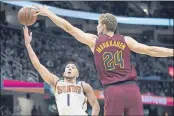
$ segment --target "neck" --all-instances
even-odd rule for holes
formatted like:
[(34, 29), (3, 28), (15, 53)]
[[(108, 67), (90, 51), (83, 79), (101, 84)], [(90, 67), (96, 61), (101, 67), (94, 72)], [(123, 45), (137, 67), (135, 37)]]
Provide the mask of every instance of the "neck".
[(75, 83), (76, 81), (77, 80), (73, 78), (73, 79), (64, 78), (64, 81), (70, 83)]
[(104, 31), (104, 35), (105, 34), (111, 37), (114, 35), (114, 32), (108, 31)]

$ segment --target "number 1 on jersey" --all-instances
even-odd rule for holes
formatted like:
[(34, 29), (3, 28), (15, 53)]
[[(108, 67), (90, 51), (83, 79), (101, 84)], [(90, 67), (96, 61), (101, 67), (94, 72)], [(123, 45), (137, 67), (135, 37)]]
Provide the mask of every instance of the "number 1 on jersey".
[(70, 94), (67, 94), (67, 105), (70, 106)]
[(113, 54), (110, 52), (106, 52), (103, 54), (103, 58), (105, 70), (114, 70), (115, 69), (115, 65), (120, 65), (120, 68), (124, 68), (124, 62), (123, 58), (122, 51), (118, 51), (114, 54)]

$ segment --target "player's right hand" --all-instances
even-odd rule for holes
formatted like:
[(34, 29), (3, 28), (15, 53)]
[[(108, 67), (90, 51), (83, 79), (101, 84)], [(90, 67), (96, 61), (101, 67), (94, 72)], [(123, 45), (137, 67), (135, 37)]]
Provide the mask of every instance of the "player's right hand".
[(30, 44), (30, 43), (32, 39), (32, 33), (31, 31), (29, 35), (28, 31), (28, 27), (26, 25), (24, 28), (23, 26), (24, 35), (25, 45)]
[(48, 8), (48, 6), (47, 8), (44, 4), (43, 6), (39, 5), (34, 5), (31, 7), (29, 7), (33, 9), (38, 13), (34, 14), (34, 16), (38, 15), (47, 16), (50, 12)]

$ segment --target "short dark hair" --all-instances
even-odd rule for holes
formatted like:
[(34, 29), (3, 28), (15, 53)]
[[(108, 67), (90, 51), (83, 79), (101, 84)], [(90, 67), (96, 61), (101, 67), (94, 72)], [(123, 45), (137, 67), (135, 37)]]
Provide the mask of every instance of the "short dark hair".
[(70, 61), (66, 63), (65, 67), (69, 64), (74, 64), (77, 68), (78, 72), (80, 68), (79, 67), (77, 63), (73, 61)]

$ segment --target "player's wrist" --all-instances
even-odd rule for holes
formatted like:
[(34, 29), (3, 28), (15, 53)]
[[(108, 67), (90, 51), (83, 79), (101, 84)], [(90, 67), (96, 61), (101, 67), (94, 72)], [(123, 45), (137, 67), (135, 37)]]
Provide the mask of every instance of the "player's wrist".
[(31, 45), (30, 43), (29, 43), (25, 43), (25, 45), (27, 48), (32, 46)]
[(55, 14), (53, 12), (48, 9), (45, 13), (46, 16), (49, 17), (53, 16)]

